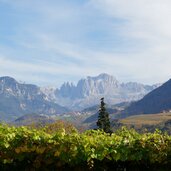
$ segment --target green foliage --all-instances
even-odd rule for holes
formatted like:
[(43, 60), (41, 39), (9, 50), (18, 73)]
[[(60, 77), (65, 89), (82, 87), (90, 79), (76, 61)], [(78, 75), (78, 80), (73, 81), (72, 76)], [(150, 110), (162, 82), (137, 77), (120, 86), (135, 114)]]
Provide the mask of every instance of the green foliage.
[(100, 130), (101, 128), (104, 132), (109, 133), (111, 132), (111, 130), (109, 116), (108, 112), (107, 112), (105, 107), (104, 98), (101, 98), (101, 104), (100, 108), (99, 113), (97, 124), (97, 126), (98, 126)]
[(80, 134), (77, 131), (73, 130), (68, 133), (63, 129), (58, 130), (57, 132), (47, 133), (47, 129), (31, 129), (27, 127), (12, 127), (5, 125), (0, 125), (0, 166), (4, 166), (8, 165), (15, 166), (23, 164), (26, 168), (28, 166), (34, 168), (41, 168), (42, 166), (47, 168), (51, 167), (56, 168), (60, 168), (65, 165), (71, 166), (85, 164), (89, 167), (93, 167), (95, 161), (103, 161), (107, 160), (114, 163), (118, 161), (123, 161), (147, 163), (160, 163), (158, 164), (166, 163), (170, 164), (171, 150), (171, 135), (163, 134), (159, 131), (152, 133), (139, 134), (134, 130), (128, 130), (124, 127), (111, 135), (102, 131), (98, 130), (90, 130)]

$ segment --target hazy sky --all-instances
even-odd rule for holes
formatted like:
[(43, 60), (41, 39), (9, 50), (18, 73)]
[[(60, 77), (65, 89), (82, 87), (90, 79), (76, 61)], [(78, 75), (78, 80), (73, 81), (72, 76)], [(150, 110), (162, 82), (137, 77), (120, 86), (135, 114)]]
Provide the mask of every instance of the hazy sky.
[(134, 81), (151, 84), (166, 81), (171, 78), (171, 0), (0, 0), (0, 76), (8, 75), (28, 83), (34, 83), (40, 85), (54, 85), (59, 86), (65, 81), (71, 81), (76, 82), (81, 78), (88, 76), (94, 76), (104, 72), (115, 76), (118, 80), (123, 82)]

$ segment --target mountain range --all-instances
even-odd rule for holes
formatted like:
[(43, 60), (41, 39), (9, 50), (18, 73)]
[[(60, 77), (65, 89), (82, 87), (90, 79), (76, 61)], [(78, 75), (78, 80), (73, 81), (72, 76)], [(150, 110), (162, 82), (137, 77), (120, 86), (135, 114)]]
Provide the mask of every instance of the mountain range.
[(29, 84), (25, 84), (17, 82), (14, 78), (8, 77), (9, 76), (0, 77), (0, 120), (7, 121), (11, 121), (26, 114), (43, 114), (52, 116), (68, 112), (72, 110), (81, 110), (88, 107), (99, 104), (99, 98), (104, 97), (107, 104), (112, 105), (121, 102), (130, 101), (134, 101), (140, 99), (145, 95), (153, 90), (159, 86), (157, 85), (144, 85), (136, 82), (122, 83), (116, 80), (116, 78), (110, 75), (106, 74), (101, 74), (95, 77), (89, 77), (82, 79), (78, 81), (77, 85), (67, 82), (63, 84), (60, 88), (47, 88), (49, 87), (42, 88), (35, 85)]
[(45, 114), (50, 115), (62, 113), (70, 111), (68, 109), (57, 104), (52, 101), (49, 101), (46, 95), (42, 92), (38, 86), (29, 84), (24, 84), (18, 83), (15, 79), (5, 76), (7, 77), (0, 77), (0, 120), (6, 121), (10, 121), (15, 119), (25, 114), (30, 114), (34, 113), (39, 114)]
[(110, 75), (104, 73), (94, 77), (87, 76), (89, 77), (82, 79), (81, 78), (78, 82), (76, 86), (72, 83), (67, 82), (62, 85), (59, 89), (55, 89), (53, 94), (52, 89), (49, 89), (49, 93), (46, 88), (45, 90), (47, 91), (43, 91), (49, 98), (50, 99), (63, 106), (69, 107), (70, 109), (75, 110), (81, 110), (88, 107), (99, 104), (99, 99), (104, 96), (106, 103), (110, 105), (122, 102), (131, 101), (135, 101), (141, 99), (145, 95), (153, 90), (159, 86), (159, 84), (151, 85), (146, 85), (134, 82), (123, 83), (119, 82), (116, 78)]

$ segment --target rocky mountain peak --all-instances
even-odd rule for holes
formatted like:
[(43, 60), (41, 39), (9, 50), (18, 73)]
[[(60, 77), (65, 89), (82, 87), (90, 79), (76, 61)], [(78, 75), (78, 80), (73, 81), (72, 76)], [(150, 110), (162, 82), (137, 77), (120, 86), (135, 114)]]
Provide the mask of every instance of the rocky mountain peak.
[(93, 78), (97, 79), (108, 80), (113, 80), (117, 81), (115, 77), (111, 75), (104, 73), (102, 73), (97, 76)]
[(28, 84), (22, 84), (18, 83), (15, 79), (7, 76), (8, 77), (0, 77), (0, 93), (1, 93), (5, 94), (9, 96), (9, 95), (21, 97), (25, 97), (29, 98), (30, 96), (34, 96), (38, 94), (40, 94), (40, 89), (36, 85)]
[(86, 79), (82, 79), (85, 80), (93, 80), (95, 82), (103, 82), (114, 83), (118, 83), (118, 82), (115, 77), (105, 73), (103, 73), (97, 76), (93, 77), (88, 76)]
[(149, 92), (156, 88), (156, 86), (154, 86), (146, 85), (134, 82), (125, 83), (121, 83), (114, 77), (108, 74), (104, 73), (92, 77), (90, 76), (79, 80), (76, 86), (72, 84), (67, 82), (62, 85), (60, 89), (56, 91), (56, 98), (58, 103), (65, 106), (66, 105), (74, 108), (75, 109), (74, 105), (78, 110), (80, 105), (81, 106), (80, 108), (90, 106), (88, 105), (93, 105), (98, 103), (99, 98), (104, 97), (105, 97), (107, 103), (113, 104), (118, 103), (125, 101), (132, 101), (137, 100), (141, 98)]
[(9, 84), (7, 85), (13, 84), (18, 82), (13, 78), (8, 76), (2, 76), (4, 77), (0, 77), (0, 83), (3, 84), (1, 83), (5, 84)]
[(107, 92), (112, 87), (118, 87), (119, 83), (114, 77), (104, 73), (94, 77), (92, 77), (88, 76), (87, 78), (83, 79), (80, 80), (77, 85), (76, 90), (77, 88), (77, 93), (80, 98), (84, 98), (90, 96), (99, 94), (103, 94)]
[(64, 112), (69, 110), (49, 100), (47, 96), (42, 92), (38, 86), (30, 84), (22, 84), (18, 82), (14, 79), (10, 77), (0, 77), (0, 120), (9, 120), (16, 119), (14, 118), (25, 114), (35, 113), (40, 114), (47, 114), (47, 115), (63, 113)]
[(8, 76), (3, 76), (5, 77), (0, 77), (0, 91), (1, 93), (6, 90), (16, 89), (17, 88), (16, 84), (17, 86), (17, 81), (15, 79)]

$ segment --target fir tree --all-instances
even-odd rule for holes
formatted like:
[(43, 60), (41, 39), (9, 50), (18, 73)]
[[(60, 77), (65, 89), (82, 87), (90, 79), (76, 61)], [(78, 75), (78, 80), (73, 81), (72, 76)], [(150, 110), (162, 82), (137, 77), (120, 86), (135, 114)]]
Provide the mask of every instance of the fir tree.
[(104, 132), (108, 133), (111, 133), (111, 129), (110, 124), (109, 115), (107, 111), (106, 110), (105, 105), (104, 98), (101, 98), (101, 105), (99, 110), (99, 114), (98, 118), (97, 125), (99, 128), (100, 130), (101, 128)]

